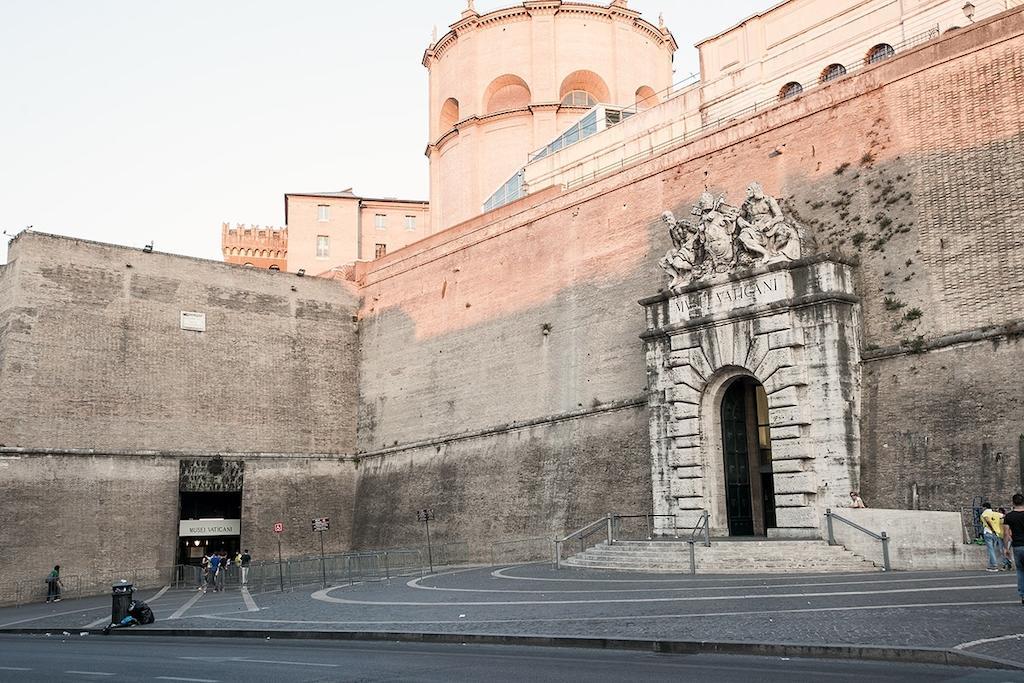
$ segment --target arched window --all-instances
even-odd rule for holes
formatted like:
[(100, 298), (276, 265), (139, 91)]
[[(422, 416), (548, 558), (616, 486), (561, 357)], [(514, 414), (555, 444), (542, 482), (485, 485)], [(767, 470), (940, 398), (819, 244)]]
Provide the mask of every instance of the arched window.
[(658, 97), (654, 90), (648, 86), (642, 86), (636, 90), (635, 99), (636, 109), (639, 110), (647, 109), (658, 104)]
[(451, 130), (460, 119), (459, 102), (453, 98), (449, 98), (444, 103), (441, 109), (439, 124), (441, 135)]
[(522, 109), (528, 106), (531, 100), (531, 92), (526, 82), (518, 76), (507, 74), (493, 80), (484, 93), (485, 112), (490, 113), (511, 110)]
[(570, 73), (563, 81), (559, 90), (559, 96), (563, 106), (571, 106), (588, 107), (593, 106), (599, 102), (610, 102), (609, 90), (603, 79), (594, 72), (587, 70), (580, 70)]
[(891, 57), (895, 54), (895, 50), (891, 45), (883, 43), (873, 46), (868, 52), (865, 59), (865, 64), (872, 64), (880, 62)]
[(784, 85), (779, 92), (779, 100), (786, 100), (795, 97), (801, 93), (802, 93), (803, 89), (801, 84), (797, 82), (791, 82)]
[(820, 77), (820, 81), (823, 83), (836, 79), (848, 73), (843, 65), (837, 63), (830, 65), (824, 69)]
[(573, 90), (566, 94), (562, 99), (561, 106), (584, 107), (590, 108), (597, 104), (597, 100), (588, 92), (580, 90)]

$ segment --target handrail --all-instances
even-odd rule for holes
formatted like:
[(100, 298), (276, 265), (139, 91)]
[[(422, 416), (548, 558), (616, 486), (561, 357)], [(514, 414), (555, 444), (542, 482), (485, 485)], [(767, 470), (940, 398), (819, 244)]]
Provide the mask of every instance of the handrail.
[(708, 510), (702, 510), (701, 515), (691, 534), (689, 541), (691, 545), (696, 542), (698, 531), (703, 530), (703, 534), (704, 540), (703, 544), (706, 548), (711, 546), (709, 530), (710, 516)]
[(872, 538), (881, 542), (883, 559), (883, 565), (884, 571), (891, 571), (891, 566), (889, 552), (889, 542), (890, 538), (884, 530), (878, 533), (872, 531), (846, 518), (832, 512), (831, 509), (826, 509), (825, 515), (827, 524), (828, 542), (830, 546), (839, 545), (834, 536), (833, 519), (838, 520), (857, 530), (866, 534)]

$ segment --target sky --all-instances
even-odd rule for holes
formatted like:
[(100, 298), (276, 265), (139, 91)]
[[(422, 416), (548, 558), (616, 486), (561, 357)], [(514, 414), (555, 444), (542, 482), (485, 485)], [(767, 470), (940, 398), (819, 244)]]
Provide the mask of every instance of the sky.
[[(36, 230), (138, 247), (152, 241), (156, 250), (220, 260), (221, 222), (282, 226), (284, 192), (354, 189), (357, 195), (428, 199), (427, 130), (427, 72), (420, 62), (435, 24), (441, 36), (465, 7), (465, 0), (399, 0), (367, 2), (339, 0), (1, 0), (0, 5), (0, 230), (12, 235), (30, 225)], [(680, 46), (675, 59), (676, 81), (698, 70), (696, 43), (776, 3), (772, 0), (632, 0), (628, 4), (656, 24), (660, 12)], [(476, 0), (479, 13), (514, 4), (514, 0)], [(7, 237), (1, 237), (0, 264), (6, 261)]]

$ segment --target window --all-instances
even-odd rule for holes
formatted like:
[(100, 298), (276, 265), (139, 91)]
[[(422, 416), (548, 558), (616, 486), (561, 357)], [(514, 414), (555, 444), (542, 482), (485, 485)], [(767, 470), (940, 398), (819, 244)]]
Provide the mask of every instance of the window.
[(416, 228), (416, 216), (412, 215), (406, 215), (404, 218), (405, 225), (405, 229), (409, 231), (414, 231)]
[(561, 102), (562, 106), (585, 107), (592, 107), (597, 104), (597, 100), (586, 91), (578, 90), (574, 90), (567, 93), (563, 98)]
[(375, 214), (374, 219), (374, 225), (376, 229), (383, 230), (387, 229), (387, 216), (384, 214)]
[(891, 57), (895, 54), (894, 48), (890, 45), (882, 43), (875, 46), (870, 49), (865, 59), (865, 64), (872, 64), (880, 62)]
[(821, 73), (820, 81), (824, 83), (840, 77), (846, 74), (847, 72), (844, 66), (840, 64), (831, 64)]
[(796, 82), (790, 82), (783, 86), (780, 91), (779, 96), (779, 100), (786, 100), (795, 97), (801, 93), (802, 93), (803, 89), (801, 84)]
[(317, 206), (318, 212), (318, 222), (325, 222), (329, 220), (329, 205), (321, 204)]
[(325, 258), (329, 257), (329, 236), (322, 235), (318, 235), (316, 242), (316, 258)]
[(386, 254), (387, 250), (386, 244), (378, 243), (375, 246), (375, 259), (383, 258)]

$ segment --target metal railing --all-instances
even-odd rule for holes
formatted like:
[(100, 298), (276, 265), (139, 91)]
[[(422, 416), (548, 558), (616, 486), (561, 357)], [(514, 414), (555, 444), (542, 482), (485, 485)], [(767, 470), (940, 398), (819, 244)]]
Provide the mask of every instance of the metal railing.
[[(789, 101), (776, 95), (724, 114), (714, 115), (713, 120), (704, 120), (700, 126), (670, 139), (630, 155), (625, 155), (620, 159), (565, 182), (565, 189), (570, 189), (645, 158), (652, 157), (663, 151), (680, 145), (747, 116), (759, 113)], [(895, 56), (903, 50), (917, 46), (940, 36), (939, 26), (935, 26), (928, 30), (892, 45)], [(545, 186), (544, 181), (566, 173), (580, 163), (578, 158), (531, 180), (531, 187), (538, 185)], [(869, 62), (861, 56), (844, 64), (844, 76), (852, 74), (866, 66), (872, 66), (879, 62)], [(822, 85), (834, 82), (837, 77), (807, 85), (800, 93), (805, 94), (817, 89)], [(624, 150), (628, 144), (627, 140), (596, 154), (600, 156), (611, 155), (616, 147)], [(702, 116), (707, 116), (707, 112), (702, 112)]]
[[(695, 570), (694, 546), (698, 541), (707, 547), (711, 546), (709, 528), (710, 514), (702, 509), (700, 517), (694, 527), (679, 527), (675, 515), (637, 514), (626, 514), (608, 513), (601, 518), (585, 525), (561, 538), (551, 540), (553, 567), (559, 570), (565, 554), (578, 554), (605, 541), (609, 547), (619, 541), (654, 540), (659, 536), (663, 538), (668, 536), (679, 541), (681, 530), (691, 532), (688, 541), (690, 548), (691, 574)], [(672, 519), (671, 529), (659, 530), (654, 521), (658, 519)]]
[(889, 552), (889, 541), (890, 539), (885, 531), (878, 533), (872, 531), (848, 519), (834, 513), (828, 508), (825, 513), (827, 528), (828, 542), (830, 546), (841, 545), (835, 540), (833, 520), (837, 520), (867, 535), (876, 540), (880, 541), (883, 561), (883, 567), (885, 571), (891, 571), (891, 566)]
[(609, 514), (574, 531), (560, 539), (553, 539), (553, 564), (555, 569), (560, 569), (563, 549), (569, 544), (578, 544), (580, 554), (588, 547), (589, 540), (598, 534), (602, 534), (609, 545), (613, 542), (613, 514)]

